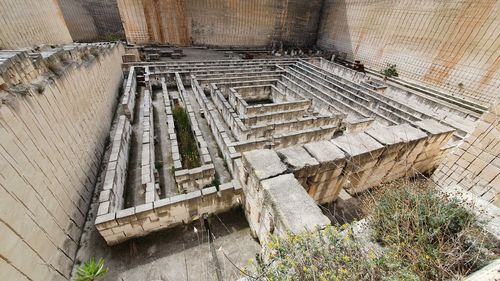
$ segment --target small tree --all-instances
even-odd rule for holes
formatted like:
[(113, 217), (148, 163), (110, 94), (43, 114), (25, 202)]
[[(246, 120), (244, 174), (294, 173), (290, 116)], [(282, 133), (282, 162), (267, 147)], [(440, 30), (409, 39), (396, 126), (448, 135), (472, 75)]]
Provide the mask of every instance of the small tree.
[(94, 258), (91, 258), (91, 259), (85, 262), (81, 265), (78, 268), (76, 273), (78, 277), (77, 277), (76, 281), (93, 281), (106, 275), (109, 269), (104, 267), (104, 259), (101, 258), (97, 263), (96, 263)]
[(387, 77), (389, 78), (392, 77), (398, 77), (398, 73), (395, 64), (388, 64), (387, 68), (383, 70), (383, 74)]

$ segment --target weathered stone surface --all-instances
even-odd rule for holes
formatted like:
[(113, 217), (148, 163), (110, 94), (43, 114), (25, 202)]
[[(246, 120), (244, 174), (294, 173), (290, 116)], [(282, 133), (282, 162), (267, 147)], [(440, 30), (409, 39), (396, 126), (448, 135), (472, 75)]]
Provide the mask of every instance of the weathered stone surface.
[[(495, 1), (454, 2), (429, 0), (409, 2), (396, 2), (392, 3), (381, 1), (370, 2), (358, 1), (347, 1), (325, 0), (322, 17), (318, 31), (318, 46), (345, 55), (351, 61), (355, 59), (378, 72), (387, 68), (387, 64), (396, 64), (399, 78), (415, 80), (420, 86), (430, 86), (455, 97), (486, 105), (494, 101), (498, 92), (498, 81), (495, 77), (495, 71), (489, 72), (489, 69), (495, 69), (496, 59), (500, 55), (498, 45), (487, 43), (495, 41), (499, 34), (492, 32), (484, 32), (483, 30), (495, 29), (496, 14), (487, 12), (472, 13), (477, 9), (492, 10), (497, 6)], [(491, 54), (487, 60), (483, 61), (474, 58), (483, 54)], [(470, 20), (477, 23), (466, 30), (461, 29)], [(403, 30), (399, 28), (410, 22), (409, 28)], [(465, 18), (456, 18), (457, 14), (469, 15)], [(374, 24), (373, 19), (380, 19), (379, 24)], [(397, 32), (399, 36), (386, 36)], [(419, 14), (418, 18), (414, 17), (415, 13)], [(458, 45), (450, 44), (455, 41)]]
[(301, 146), (293, 146), (283, 149), (277, 150), (278, 155), (282, 158), (284, 162), (290, 166), (295, 170), (299, 170), (305, 167), (319, 165), (319, 162), (314, 158)]
[(268, 178), (284, 173), (287, 169), (286, 165), (282, 163), (277, 153), (272, 150), (265, 149), (261, 150), (257, 150), (243, 153), (243, 161), (249, 165), (259, 180), (267, 179)]
[(276, 227), (281, 226), (280, 233), (284, 234), (287, 232), (296, 233), (307, 230), (309, 231), (313, 230), (317, 227), (323, 227), (331, 223), (323, 214), (314, 201), (304, 190), (292, 174), (286, 174), (262, 181), (262, 185), (264, 189), (264, 200), (269, 200), (272, 211), (275, 215)]
[(345, 158), (345, 153), (335, 145), (329, 141), (320, 141), (318, 142), (308, 143), (303, 146), (312, 156), (321, 163), (334, 161), (339, 160)]
[[(172, 1), (155, 2), (143, 1), (121, 0), (118, 4), (126, 36), (130, 43), (141, 44), (156, 43), (186, 46), (192, 44), (218, 46), (247, 46), (259, 47), (270, 46), (273, 41), (289, 41), (301, 46), (313, 45), (316, 38), (316, 31), (320, 15), (321, 1), (315, 0), (306, 3), (298, 0), (290, 1), (285, 5), (277, 5), (277, 3), (259, 0), (246, 5), (242, 2), (234, 2), (231, 7), (224, 8), (220, 6), (222, 2), (190, 0), (184, 1), (180, 4)], [(305, 19), (289, 16), (281, 18), (277, 15), (296, 15), (306, 13), (310, 16)], [(231, 10), (242, 12), (241, 16), (235, 17)], [(162, 17), (171, 19), (168, 24), (161, 21)], [(277, 26), (268, 22), (278, 22), (282, 22)], [(200, 22), (205, 22), (207, 26), (200, 26)], [(155, 26), (155, 29), (148, 29), (148, 26)], [(232, 36), (237, 33), (240, 36)]]
[[(16, 94), (13, 100), (15, 106), (3, 103), (0, 107), (0, 141), (2, 145), (0, 165), (0, 185), (4, 187), (0, 193), (2, 257), (10, 262), (1, 265), (1, 280), (68, 280), (88, 208), (91, 202), (97, 176), (112, 122), (118, 89), (121, 84), (122, 72), (120, 65), (123, 49), (121, 45), (105, 44), (94, 49), (101, 55), (100, 61), (90, 60), (78, 60), (88, 52), (87, 46), (76, 44), (55, 49), (57, 53), (47, 53), (45, 58), (32, 59), (26, 52), (20, 51), (9, 59), (4, 58), (5, 50), (0, 51), (0, 73), (3, 82), (0, 91), (3, 100), (5, 90), (13, 84), (25, 85), (45, 82), (49, 61), (56, 61), (64, 56), (70, 67), (62, 70), (59, 76), (51, 76), (51, 83), (42, 84), (41, 88), (27, 87), (27, 94)], [(3, 21), (1, 29), (11, 34), (7, 37), (0, 35), (0, 48), (26, 46), (38, 43), (55, 43), (70, 40), (69, 34), (57, 26), (62, 21), (57, 15), (54, 1), (21, 2), (17, 1), (0, 1), (0, 12)], [(102, 201), (97, 208), (97, 222), (114, 221), (114, 214), (108, 216), (109, 201)], [(104, 191), (102, 200), (112, 198), (112, 185), (108, 191)], [(6, 268), (16, 268), (17, 275), (3, 274)], [(10, 36), (23, 36), (21, 41)], [(7, 40), (9, 45), (4, 45), (2, 40)]]
[(448, 126), (442, 124), (435, 120), (431, 119), (426, 119), (424, 120), (415, 122), (415, 123), (418, 127), (424, 131), (435, 135), (445, 133), (451, 133), (455, 131), (455, 129)]
[(71, 43), (72, 39), (57, 2), (49, 0), (38, 0), (34, 6), (32, 2), (21, 2), (13, 0), (5, 0), (0, 3), (0, 14), (3, 19), (2, 26), (2, 36), (0, 36), (0, 49), (14, 49), (28, 47), (35, 45), (46, 44), (58, 44)]
[(367, 153), (376, 153), (376, 152), (380, 153), (384, 146), (368, 135), (364, 133), (359, 133), (355, 134), (348, 134), (332, 139), (333, 143), (345, 152), (351, 157), (361, 155)]
[(473, 193), (500, 208), (500, 97), (494, 102), (488, 112), (482, 116), (473, 132), (467, 136), (460, 145), (445, 156), (442, 163), (433, 175), (433, 179), (443, 186), (454, 185), (459, 185), (464, 189)]

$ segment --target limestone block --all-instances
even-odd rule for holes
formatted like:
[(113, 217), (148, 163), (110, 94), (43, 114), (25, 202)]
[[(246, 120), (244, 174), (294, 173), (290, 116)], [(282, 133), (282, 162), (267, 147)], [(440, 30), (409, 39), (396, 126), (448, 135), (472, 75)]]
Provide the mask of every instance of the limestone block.
[(337, 166), (341, 166), (345, 161), (346, 157), (345, 153), (331, 142), (327, 140), (323, 141), (308, 143), (303, 146), (320, 164), (320, 169), (323, 170), (335, 169)]
[(97, 216), (101, 216), (109, 213), (110, 211), (110, 201), (106, 201), (101, 203), (100, 203), (98, 208), (97, 215)]
[[(287, 232), (296, 233), (306, 230), (312, 231), (317, 227), (323, 227), (331, 223), (323, 214), (314, 201), (305, 191), (292, 174), (285, 174), (262, 181), (264, 197), (264, 204), (271, 213), (276, 226), (280, 225), (284, 227), (277, 232), (283, 234)], [(261, 240), (263, 237), (259, 237)]]
[(355, 133), (353, 134), (347, 134), (331, 140), (332, 144), (333, 143), (346, 153), (349, 158), (347, 168), (348, 171), (357, 172), (373, 168), (382, 152), (383, 152), (384, 146), (368, 135), (364, 133)]
[(312, 175), (319, 166), (319, 162), (314, 158), (301, 146), (293, 146), (287, 148), (281, 149), (277, 151), (278, 155), (282, 158), (284, 163), (285, 163), (292, 168), (296, 177), (306, 177)]
[(128, 224), (132, 221), (136, 220), (137, 219), (135, 216), (135, 209), (136, 208), (132, 207), (130, 208), (119, 210), (116, 213), (116, 221), (117, 221), (119, 225), (123, 225)]
[(255, 175), (257, 179), (261, 180), (284, 173), (287, 169), (286, 165), (282, 163), (278, 155), (275, 151), (267, 149), (263, 149), (259, 150), (256, 150), (243, 153), (242, 159), (243, 163), (251, 173)]
[(119, 225), (115, 219), (116, 217), (116, 213), (109, 213), (104, 215), (98, 216), (96, 217), (95, 224), (96, 228), (99, 230), (109, 229)]

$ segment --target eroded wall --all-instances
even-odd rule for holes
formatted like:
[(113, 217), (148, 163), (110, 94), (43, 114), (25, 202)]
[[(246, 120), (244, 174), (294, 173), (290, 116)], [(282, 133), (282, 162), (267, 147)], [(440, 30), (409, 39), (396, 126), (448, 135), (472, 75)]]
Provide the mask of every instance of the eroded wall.
[(345, 0), (325, 0), (322, 18), (318, 34), (318, 45), (323, 48), (347, 54), (348, 58), (361, 61), (368, 66), (377, 70), (385, 69), (388, 64), (396, 64), (400, 76), (418, 81), (428, 86), (446, 90), (457, 96), (487, 105), (493, 101), (500, 85), (500, 2), (493, 0), (448, 0), (444, 1), (424, 0), (419, 1)]
[(63, 16), (56, 0), (2, 0), (0, 3), (0, 49), (13, 49), (42, 44), (55, 44), (70, 43), (72, 39), (64, 20)]
[[(59, 52), (46, 59), (33, 60), (23, 51), (2, 62), (2, 72), (0, 76), (0, 173), (0, 280), (68, 280), (93, 190), (109, 130), (122, 77), (121, 65), (122, 45), (106, 47), (101, 51), (91, 51), (85, 47)], [(97, 59), (90, 53), (99, 54)], [(46, 75), (53, 75), (49, 80)]]
[(298, 0), (288, 0), (284, 1), (272, 0), (229, 1), (221, 0), (167, 0), (163, 1), (149, 0), (117, 0), (127, 39), (131, 43), (166, 43), (185, 46), (193, 44), (199, 45), (222, 46), (268, 46), (275, 42), (282, 41), (286, 44), (303, 45), (314, 45), (323, 0), (302, 1)]

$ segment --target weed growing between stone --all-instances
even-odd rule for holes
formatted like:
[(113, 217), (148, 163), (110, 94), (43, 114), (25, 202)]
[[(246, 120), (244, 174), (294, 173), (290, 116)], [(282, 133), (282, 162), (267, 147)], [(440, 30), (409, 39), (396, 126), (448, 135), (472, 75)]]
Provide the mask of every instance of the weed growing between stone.
[(173, 112), (174, 122), (178, 140), (179, 152), (181, 154), (182, 166), (187, 169), (195, 168), (200, 166), (200, 161), (197, 144), (192, 132), (188, 114), (182, 107), (178, 105), (174, 107)]
[(398, 75), (399, 75), (397, 71), (396, 66), (395, 64), (388, 64), (386, 69), (383, 70), (382, 73), (383, 74), (387, 77), (398, 77)]

